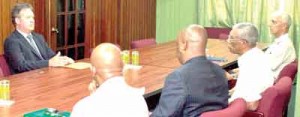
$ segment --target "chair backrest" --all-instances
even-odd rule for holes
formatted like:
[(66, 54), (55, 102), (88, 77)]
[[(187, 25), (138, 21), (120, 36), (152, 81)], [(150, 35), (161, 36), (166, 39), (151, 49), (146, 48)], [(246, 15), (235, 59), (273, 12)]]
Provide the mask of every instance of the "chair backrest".
[(249, 117), (249, 113), (253, 115), (256, 115), (252, 113), (259, 113), (263, 114), (264, 117), (282, 117), (284, 112), (284, 109), (288, 103), (290, 96), (291, 91), (292, 79), (286, 76), (280, 78), (278, 82), (273, 86), (266, 89), (262, 95), (262, 99), (260, 101), (258, 108), (255, 112), (247, 112), (244, 117)]
[(212, 111), (205, 112), (200, 115), (200, 117), (242, 117), (244, 113), (245, 113), (247, 109), (245, 100), (241, 98), (238, 98), (236, 99), (230, 103), (228, 107), (224, 109), (220, 110)]
[(155, 45), (156, 44), (156, 40), (153, 38), (147, 38), (149, 39), (144, 39), (136, 40), (131, 42), (131, 49), (139, 48), (151, 45)]
[(237, 81), (237, 79), (230, 79), (232, 80), (228, 80), (228, 88), (230, 89), (234, 88), (235, 85)]
[(293, 79), (291, 80), (293, 81), (297, 72), (298, 63), (297, 60), (294, 61), (288, 64), (280, 71), (277, 81), (275, 83), (281, 78), (285, 76), (287, 76)]
[(11, 74), (10, 69), (7, 63), (4, 55), (0, 55), (0, 77), (5, 76), (7, 76)]
[(205, 27), (206, 31), (207, 29), (208, 38), (221, 39), (227, 39), (229, 34), (231, 30), (231, 28), (227, 28), (213, 27)]

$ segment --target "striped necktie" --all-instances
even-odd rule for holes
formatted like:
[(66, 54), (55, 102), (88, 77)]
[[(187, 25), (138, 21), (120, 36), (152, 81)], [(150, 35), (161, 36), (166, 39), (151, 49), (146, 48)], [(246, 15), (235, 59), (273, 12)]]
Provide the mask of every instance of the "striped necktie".
[(36, 44), (33, 39), (32, 35), (31, 34), (27, 36), (28, 39), (30, 44), (34, 49), (37, 53), (40, 58), (43, 59), (43, 57), (42, 57), (38, 48)]

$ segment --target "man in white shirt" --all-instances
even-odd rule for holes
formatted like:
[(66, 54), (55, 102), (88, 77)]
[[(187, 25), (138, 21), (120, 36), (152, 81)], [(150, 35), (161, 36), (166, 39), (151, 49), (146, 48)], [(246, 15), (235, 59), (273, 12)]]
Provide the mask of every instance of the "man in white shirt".
[(147, 105), (143, 96), (144, 92), (144, 88), (138, 88), (135, 86), (131, 85), (134, 79), (128, 79), (131, 78), (137, 78), (136, 74), (130, 75), (129, 76), (127, 72), (123, 71), (123, 63), (121, 59), (120, 49), (113, 44), (107, 43), (102, 43), (93, 50), (91, 57), (91, 62), (92, 66), (91, 70), (93, 74), (93, 82), (96, 83), (97, 87), (94, 92), (90, 95), (77, 102), (72, 111), (71, 117), (145, 117), (149, 116)]
[(274, 80), (276, 80), (280, 72), (283, 68), (285, 66), (290, 63), (296, 59), (296, 55), (294, 47), (292, 42), (288, 35), (289, 28), (291, 24), (291, 18), (288, 14), (281, 12), (274, 12), (276, 13), (272, 14), (271, 21), (269, 25), (270, 27), (270, 31), (275, 38), (274, 42), (273, 42), (265, 52), (271, 62), (272, 68), (273, 73), (274, 71)]
[(253, 24), (247, 23), (239, 23), (234, 26), (230, 33), (228, 40), (228, 48), (232, 53), (240, 55), (238, 59), (239, 72), (236, 85), (233, 90), (232, 88), (233, 93), (230, 98), (229, 103), (235, 99), (240, 97), (246, 100), (248, 110), (256, 110), (258, 106), (261, 95), (262, 92), (269, 87), (272, 86), (274, 81), (270, 63), (269, 63), (267, 58), (263, 51), (256, 47), (256, 43), (258, 38), (258, 33), (257, 29)]

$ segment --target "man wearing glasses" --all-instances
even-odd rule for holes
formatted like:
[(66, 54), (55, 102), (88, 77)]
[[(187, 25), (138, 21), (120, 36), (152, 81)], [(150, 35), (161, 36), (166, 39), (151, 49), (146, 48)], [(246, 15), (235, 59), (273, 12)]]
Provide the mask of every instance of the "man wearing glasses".
[(257, 29), (253, 24), (247, 23), (239, 23), (234, 26), (230, 33), (228, 40), (228, 48), (232, 53), (240, 55), (238, 59), (239, 72), (236, 85), (231, 91), (233, 93), (228, 101), (230, 102), (237, 98), (241, 97), (247, 102), (247, 106), (248, 110), (256, 110), (258, 106), (261, 95), (260, 95), (264, 90), (273, 85), (273, 75), (271, 70), (271, 66), (266, 56), (263, 51), (256, 47), (257, 40), (259, 35)]

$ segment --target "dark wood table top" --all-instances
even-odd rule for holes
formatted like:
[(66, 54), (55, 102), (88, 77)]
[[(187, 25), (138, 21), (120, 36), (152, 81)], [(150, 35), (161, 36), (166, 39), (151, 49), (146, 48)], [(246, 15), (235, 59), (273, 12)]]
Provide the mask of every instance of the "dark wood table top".
[[(150, 46), (143, 48), (137, 49), (140, 53), (140, 64), (145, 65), (158, 66), (160, 67), (171, 68), (173, 69), (179, 67), (180, 65), (179, 61), (177, 60), (176, 53), (176, 41), (166, 43), (157, 45)], [(207, 56), (209, 56), (221, 58), (225, 58), (227, 62), (217, 62), (222, 68), (226, 67), (236, 61), (239, 55), (233, 54), (228, 50), (227, 43), (225, 40), (214, 39), (210, 39), (208, 40), (207, 49)], [(263, 43), (258, 43), (258, 47), (262, 49), (265, 49), (268, 45)]]
[[(88, 69), (79, 70), (75, 69), (60, 67), (55, 68), (51, 67), (44, 68), (0, 78), (1, 79), (9, 79), (11, 87), (11, 99), (16, 102), (9, 107), (0, 107), (0, 117), (17, 117), (21, 116), (25, 113), (47, 107), (59, 109), (60, 110), (71, 111), (75, 103), (84, 97), (88, 96), (89, 92), (87, 88), (92, 76), (90, 70)], [(180, 65), (176, 57), (176, 42), (170, 42), (168, 43), (160, 44), (153, 46), (137, 49), (140, 53), (140, 62), (143, 67), (141, 73), (139, 82), (135, 85), (145, 87), (145, 98), (160, 92), (160, 91), (164, 84), (165, 77)], [(217, 63), (225, 67), (226, 65), (236, 61), (237, 55), (231, 54), (227, 48), (225, 41), (215, 40), (209, 40), (208, 47), (208, 53), (213, 56), (224, 57), (229, 60), (226, 62)], [(89, 59), (85, 59), (81, 61), (89, 62)]]

